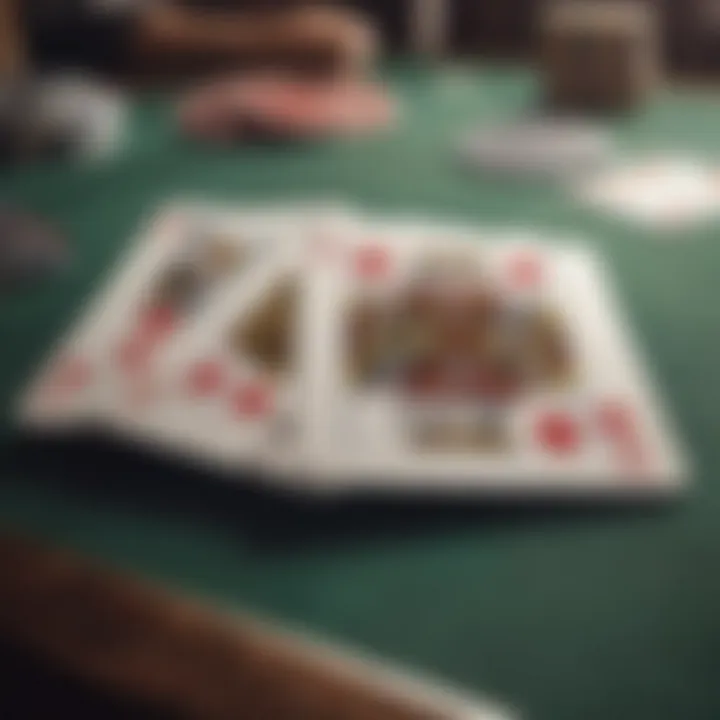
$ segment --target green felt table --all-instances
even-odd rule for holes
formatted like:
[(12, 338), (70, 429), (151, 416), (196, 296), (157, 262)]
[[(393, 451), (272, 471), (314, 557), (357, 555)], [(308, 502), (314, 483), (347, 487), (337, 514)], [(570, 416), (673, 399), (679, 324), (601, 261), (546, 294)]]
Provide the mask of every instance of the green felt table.
[[(0, 400), (2, 411), (0, 522), (170, 585), (207, 596), (225, 605), (248, 608), (437, 674), (509, 702), (537, 720), (716, 720), (720, 715), (720, 381), (720, 221), (683, 233), (654, 234), (591, 213), (558, 188), (471, 178), (458, 171), (451, 152), (458, 133), (479, 123), (513, 119), (533, 106), (535, 91), (530, 75), (510, 68), (442, 69), (403, 66), (388, 73), (405, 107), (400, 125), (382, 136), (314, 145), (207, 150), (184, 143), (171, 128), (171, 104), (159, 96), (141, 100), (133, 113), (128, 143), (118, 158), (102, 166), (70, 168), (53, 164), (6, 174), (0, 180), (1, 195), (44, 214), (68, 233), (75, 257), (69, 270), (44, 285), (0, 298)], [(495, 225), (523, 225), (585, 237), (607, 257), (632, 323), (696, 466), (695, 482), (684, 501), (659, 509), (514, 508), (393, 501), (300, 506), (258, 490), (245, 477), (234, 486), (158, 458), (129, 453), (112, 444), (79, 443), (42, 448), (19, 441), (11, 425), (11, 403), (50, 346), (101, 281), (144, 213), (167, 197), (179, 194), (234, 200), (339, 197), (371, 210), (420, 212)], [(720, 95), (668, 89), (642, 113), (612, 122), (621, 146), (635, 152), (677, 148), (710, 155), (720, 149)]]

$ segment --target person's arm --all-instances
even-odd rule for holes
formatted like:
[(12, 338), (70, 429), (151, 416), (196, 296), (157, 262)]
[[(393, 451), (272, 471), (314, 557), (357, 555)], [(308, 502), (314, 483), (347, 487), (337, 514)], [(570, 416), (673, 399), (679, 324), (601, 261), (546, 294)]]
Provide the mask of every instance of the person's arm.
[(19, 8), (19, 0), (0, 0), (0, 77), (7, 78), (17, 74), (24, 68), (25, 50), (24, 33), (21, 22)]
[(281, 62), (302, 65), (307, 61), (333, 70), (355, 72), (363, 72), (374, 60), (377, 48), (376, 35), (372, 27), (357, 15), (340, 9), (311, 7), (269, 11), (245, 10), (212, 12), (161, 3), (153, 3), (138, 16), (137, 39), (143, 51), (156, 57), (181, 58), (199, 58), (230, 62), (238, 61)]

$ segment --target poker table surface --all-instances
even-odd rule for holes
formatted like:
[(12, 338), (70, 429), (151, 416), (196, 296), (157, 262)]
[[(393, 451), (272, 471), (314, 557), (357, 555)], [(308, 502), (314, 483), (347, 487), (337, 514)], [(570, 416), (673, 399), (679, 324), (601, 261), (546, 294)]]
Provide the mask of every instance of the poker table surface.
[[(241, 608), (425, 671), (506, 702), (536, 720), (716, 720), (720, 715), (720, 441), (720, 243), (720, 219), (685, 231), (650, 231), (598, 214), (578, 204), (565, 187), (472, 175), (460, 168), (453, 150), (460, 135), (473, 127), (510, 122), (532, 111), (539, 95), (532, 73), (514, 67), (432, 66), (401, 62), (385, 72), (403, 107), (399, 124), (375, 136), (317, 143), (208, 149), (181, 139), (172, 125), (172, 97), (159, 93), (142, 94), (134, 104), (123, 149), (113, 160), (93, 165), (46, 164), (3, 172), (0, 184), (3, 199), (43, 214), (65, 233), (73, 251), (70, 266), (50, 281), (0, 296), (0, 524), (230, 608)], [(181, 196), (240, 202), (315, 198), (345, 200), (367, 211), (426, 215), (493, 226), (523, 227), (592, 244), (608, 262), (630, 322), (694, 465), (693, 483), (683, 498), (660, 504), (523, 504), (407, 498), (300, 499), (260, 487), (250, 473), (229, 482), (152, 453), (139, 453), (113, 441), (81, 440), (43, 444), (20, 436), (11, 421), (13, 402), (54, 342), (96, 290), (144, 216), (166, 198)], [(707, 159), (720, 150), (720, 94), (687, 88), (666, 88), (641, 112), (608, 121), (624, 153), (688, 151)]]

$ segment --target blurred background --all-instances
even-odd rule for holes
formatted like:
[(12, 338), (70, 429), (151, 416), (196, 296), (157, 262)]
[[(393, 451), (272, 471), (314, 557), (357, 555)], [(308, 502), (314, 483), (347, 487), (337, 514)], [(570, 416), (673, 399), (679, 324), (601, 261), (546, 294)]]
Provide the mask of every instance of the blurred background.
[[(0, 658), (9, 669), (0, 685), (0, 718), (44, 718), (57, 711), (89, 718), (181, 717), (262, 720), (420, 720), (472, 717), (459, 711), (408, 708), (304, 665), (313, 643), (279, 640), (254, 620), (264, 616), (452, 681), (481, 697), (486, 692), (538, 720), (718, 720), (720, 713), (717, 673), (720, 536), (718, 342), (718, 223), (711, 211), (703, 223), (662, 227), (627, 222), (621, 211), (596, 212), (550, 178), (571, 164), (595, 162), (612, 145), (621, 164), (649, 154), (686, 153), (691, 159), (667, 172), (702, 197), (691, 211), (719, 205), (720, 96), (714, 81), (720, 70), (720, 4), (716, 1), (366, 0), (320, 3), (289, 1), (0, 0)], [(697, 486), (682, 505), (545, 504), (402, 498), (317, 503), (256, 486), (253, 472), (239, 473), (237, 485), (219, 482), (217, 475), (107, 440), (40, 441), (17, 432), (15, 412), (19, 395), (83, 306), (97, 293), (148, 213), (177, 196), (238, 204), (333, 197), (372, 213), (416, 213), (561, 237), (586, 237), (611, 266), (630, 319), (699, 468)], [(216, 607), (249, 614), (235, 643)], [(653, 212), (678, 194), (672, 181), (650, 200)], [(507, 183), (506, 168), (526, 165), (530, 181)], [(474, 174), (458, 161), (474, 138)], [(572, 135), (567, 162), (557, 160)]]
[[(420, 15), (434, 5), (442, 5), (446, 21), (445, 35), (447, 52), (456, 55), (525, 60), (535, 58), (538, 47), (538, 21), (546, 2), (542, 0), (486, 0), (479, 2), (472, 0), (397, 0), (389, 3), (378, 0), (339, 0), (328, 5), (347, 8), (361, 13), (379, 29), (385, 47), (392, 53), (407, 53), (414, 49)], [(78, 58), (105, 54), (107, 63), (110, 52), (100, 26), (92, 36), (82, 35), (82, 27), (73, 28), (69, 18), (59, 19), (63, 6), (79, 6), (81, 3), (49, 0), (45, 3), (14, 3), (10, 0), (3, 4), (2, 67), (11, 68), (27, 47), (38, 62), (77, 62)], [(669, 67), (678, 72), (705, 73), (717, 71), (719, 62), (718, 39), (720, 20), (716, 4), (710, 0), (688, 0), (684, 2), (669, 0), (640, 0), (656, 9), (661, 19), (663, 45)], [(243, 9), (303, 5), (302, 0), (262, 1), (223, 0), (219, 2), (194, 3), (196, 8), (215, 6)], [(41, 6), (37, 14), (46, 16), (44, 34), (40, 22), (29, 29), (13, 17), (33, 5)], [(128, 3), (98, 0), (95, 4), (101, 13)], [(56, 29), (50, 30), (52, 16), (56, 17)]]

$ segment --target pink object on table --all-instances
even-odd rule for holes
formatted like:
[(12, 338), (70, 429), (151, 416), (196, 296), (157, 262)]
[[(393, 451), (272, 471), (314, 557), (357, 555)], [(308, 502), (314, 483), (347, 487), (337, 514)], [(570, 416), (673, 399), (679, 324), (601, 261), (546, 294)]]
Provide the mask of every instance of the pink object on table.
[(180, 104), (178, 112), (181, 127), (189, 135), (219, 142), (229, 142), (255, 134), (286, 138), (309, 138), (327, 135), (358, 134), (386, 126), (395, 118), (395, 105), (383, 87), (369, 82), (341, 80), (327, 81), (293, 80), (270, 76), (259, 76), (215, 81), (190, 93)]

